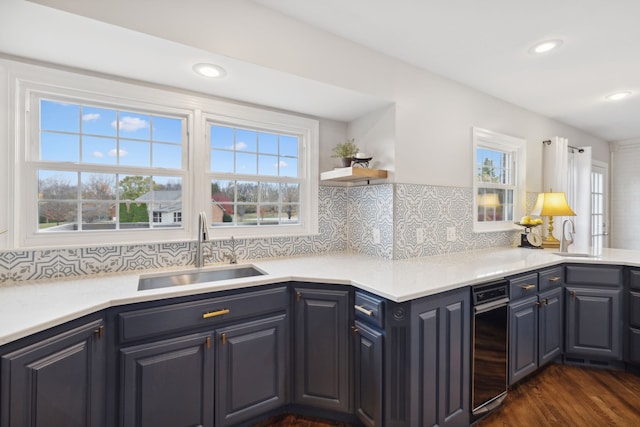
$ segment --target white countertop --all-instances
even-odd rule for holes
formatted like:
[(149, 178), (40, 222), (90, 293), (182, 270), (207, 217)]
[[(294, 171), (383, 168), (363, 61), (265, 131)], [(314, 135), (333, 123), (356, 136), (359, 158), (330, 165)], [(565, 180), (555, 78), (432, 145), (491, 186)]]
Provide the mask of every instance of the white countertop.
[[(536, 250), (516, 248), (498, 248), (406, 260), (388, 260), (351, 253), (334, 253), (253, 261), (242, 263), (253, 265), (268, 274), (260, 276), (142, 291), (137, 290), (139, 277), (159, 271), (136, 272), (90, 276), (63, 280), (5, 283), (0, 285), (0, 346), (29, 335), (106, 308), (131, 303), (290, 281), (304, 281), (324, 283), (347, 284), (397, 302), (403, 302), (457, 288), (566, 262), (640, 266), (640, 251), (605, 249), (596, 257), (563, 257), (554, 255), (552, 250)], [(206, 269), (226, 268), (219, 264), (206, 267)], [(191, 266), (165, 271), (192, 270)]]

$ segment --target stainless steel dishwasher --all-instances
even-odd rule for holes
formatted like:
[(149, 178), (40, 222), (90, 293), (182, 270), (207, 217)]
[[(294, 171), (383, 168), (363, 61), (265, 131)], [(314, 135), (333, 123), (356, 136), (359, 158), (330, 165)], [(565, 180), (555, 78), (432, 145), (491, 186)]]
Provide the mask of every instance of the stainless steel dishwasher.
[(485, 415), (500, 405), (506, 396), (508, 375), (508, 317), (509, 285), (506, 280), (501, 280), (472, 287), (473, 303), (473, 325), (472, 388), (472, 418), (477, 419)]

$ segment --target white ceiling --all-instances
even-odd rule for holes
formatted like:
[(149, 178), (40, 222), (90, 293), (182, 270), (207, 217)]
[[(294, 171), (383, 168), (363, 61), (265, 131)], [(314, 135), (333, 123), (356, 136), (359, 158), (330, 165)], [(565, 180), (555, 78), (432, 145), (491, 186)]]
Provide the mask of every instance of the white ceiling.
[[(311, 1), (289, 0), (254, 0), (259, 3), (317, 27), (528, 109), (569, 124), (609, 141), (640, 138), (640, 0), (392, 0), (333, 0)], [(564, 43), (560, 48), (545, 55), (534, 56), (528, 53), (530, 46), (547, 39), (561, 39)], [(631, 97), (616, 103), (605, 99), (606, 95), (622, 90), (634, 92)]]
[[(439, 74), (520, 106), (585, 130), (606, 140), (640, 139), (640, 24), (640, 0), (539, 0), (535, 1), (501, 0), (335, 0), (310, 1), (292, 0), (254, 0), (259, 4), (396, 58)], [(174, 42), (21, 0), (0, 0), (0, 52), (167, 85), (329, 118), (349, 121), (388, 102), (341, 88), (246, 63)], [(234, 68), (234, 73), (221, 84), (193, 77), (190, 66), (197, 61), (210, 61)], [(561, 39), (565, 42), (558, 50), (535, 57), (527, 52), (533, 44), (548, 39)], [(633, 91), (632, 97), (616, 103), (605, 99), (606, 95), (619, 90)], [(138, 54), (145, 50), (144, 59)]]

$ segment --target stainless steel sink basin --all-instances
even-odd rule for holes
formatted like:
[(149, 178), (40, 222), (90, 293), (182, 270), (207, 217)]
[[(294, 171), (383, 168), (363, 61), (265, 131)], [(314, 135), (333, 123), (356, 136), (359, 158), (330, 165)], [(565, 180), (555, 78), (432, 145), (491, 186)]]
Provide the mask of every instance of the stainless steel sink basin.
[(194, 284), (208, 282), (225, 280), (264, 275), (265, 273), (252, 266), (233, 266), (211, 270), (205, 270), (187, 271), (164, 274), (155, 274), (142, 277), (139, 280), (138, 290), (144, 290)]

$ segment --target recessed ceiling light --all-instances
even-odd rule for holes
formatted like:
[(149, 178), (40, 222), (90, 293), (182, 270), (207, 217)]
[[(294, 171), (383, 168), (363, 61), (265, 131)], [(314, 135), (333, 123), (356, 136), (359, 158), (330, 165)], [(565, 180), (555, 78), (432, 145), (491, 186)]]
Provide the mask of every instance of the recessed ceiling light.
[(563, 44), (563, 40), (549, 40), (537, 44), (530, 48), (529, 52), (535, 54), (539, 54), (548, 52), (558, 47)]
[(624, 91), (620, 92), (617, 92), (606, 96), (606, 99), (611, 100), (617, 101), (626, 98), (632, 94), (632, 92), (628, 91)]
[(193, 66), (193, 70), (200, 75), (211, 78), (221, 78), (226, 75), (226, 71), (221, 67), (217, 65), (205, 63), (199, 63)]

